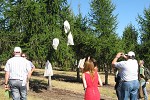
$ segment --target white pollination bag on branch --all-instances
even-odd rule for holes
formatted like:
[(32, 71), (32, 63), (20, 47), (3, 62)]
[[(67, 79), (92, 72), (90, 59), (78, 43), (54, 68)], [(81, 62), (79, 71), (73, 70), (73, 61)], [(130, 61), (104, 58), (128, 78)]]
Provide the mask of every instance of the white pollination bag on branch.
[(68, 21), (66, 20), (64, 23), (64, 29), (65, 33), (68, 33), (70, 30), (70, 25)]
[(59, 39), (58, 38), (54, 38), (53, 40), (53, 44), (52, 45), (55, 50), (57, 50), (57, 48), (59, 44)]
[(68, 35), (68, 40), (67, 45), (74, 45), (73, 37), (70, 31)]

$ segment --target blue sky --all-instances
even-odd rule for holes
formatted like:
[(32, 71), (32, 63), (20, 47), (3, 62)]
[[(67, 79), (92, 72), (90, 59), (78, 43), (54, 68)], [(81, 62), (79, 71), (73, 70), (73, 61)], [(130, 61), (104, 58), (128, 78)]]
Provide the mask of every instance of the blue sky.
[[(121, 35), (122, 37), (122, 34), (124, 30), (125, 27), (131, 23), (133, 24), (131, 25), (134, 25), (137, 30), (138, 28), (139, 27), (137, 22), (136, 21), (137, 16), (138, 18), (138, 14), (141, 15), (143, 15), (144, 8), (148, 9), (150, 6), (150, 0), (112, 0), (112, 2), (115, 6), (116, 4), (116, 9), (114, 11), (115, 16), (117, 13), (118, 15), (117, 19), (118, 23), (118, 27), (116, 31), (120, 37)], [(89, 10), (90, 12), (90, 8), (89, 4), (91, 0), (68, 0), (68, 4), (71, 4), (71, 8), (75, 14), (78, 14), (78, 6), (80, 3), (80, 9), (83, 16), (88, 15)]]

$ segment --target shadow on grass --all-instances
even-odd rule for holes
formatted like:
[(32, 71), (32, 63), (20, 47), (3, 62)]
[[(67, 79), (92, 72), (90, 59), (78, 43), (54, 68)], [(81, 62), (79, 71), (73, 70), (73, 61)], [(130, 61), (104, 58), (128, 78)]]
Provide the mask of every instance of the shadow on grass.
[(4, 81), (5, 73), (0, 73), (0, 85), (4, 85)]
[(30, 83), (29, 86), (30, 84), (30, 89), (36, 92), (37, 93), (38, 93), (42, 92), (43, 88), (45, 90), (47, 90), (47, 85), (44, 81), (36, 79), (32, 79), (31, 81), (30, 79)]
[[(37, 93), (42, 92), (43, 88), (45, 90), (47, 90), (48, 86), (48, 84), (45, 84), (47, 83), (43, 80), (34, 79), (30, 80), (30, 89), (36, 92)], [(80, 83), (83, 81), (81, 79), (79, 80), (78, 81), (76, 77), (64, 75), (54, 74), (51, 78), (52, 80), (56, 80), (61, 81), (75, 83)], [(44, 73), (38, 72), (34, 72), (33, 71), (32, 76), (40, 77), (44, 77)], [(0, 73), (0, 78), (2, 79), (3, 78), (4, 79), (5, 74), (4, 73)], [(1, 86), (3, 83), (4, 82), (1, 82)], [(48, 78), (47, 76), (46, 78)]]
[(4, 78), (5, 74), (6, 73), (0, 73), (0, 78)]
[[(42, 92), (42, 90), (47, 90), (48, 88), (48, 84), (43, 80), (33, 79), (31, 80), (30, 81), (30, 89), (36, 92), (37, 93)], [(75, 83), (82, 83), (82, 80), (80, 79), (76, 80), (78, 79), (76, 77), (64, 75), (54, 74), (51, 78), (52, 80), (56, 80), (61, 81)], [(42, 74), (44, 73), (38, 72), (34, 72), (33, 71), (32, 76), (40, 77), (44, 77), (44, 75)], [(45, 78), (49, 79), (48, 78), (48, 77), (45, 77)]]
[[(40, 90), (44, 90), (42, 89), (47, 90), (48, 86), (49, 85), (45, 82), (43, 81), (45, 80), (41, 80), (35, 79), (33, 80), (31, 80), (30, 84), (30, 88), (34, 91), (38, 93), (39, 92), (43, 92)], [(73, 76), (69, 76), (65, 75), (54, 74), (51, 78), (52, 80), (61, 81), (73, 83), (82, 83), (82, 79), (81, 78), (77, 80), (77, 78)], [(38, 77), (44, 77), (44, 75), (42, 74), (44, 73), (39, 72), (35, 72), (31, 75)], [(103, 84), (105, 87), (110, 88), (110, 87), (113, 88), (113, 85), (111, 84)], [(49, 79), (48, 78), (48, 77), (45, 77), (45, 78)], [(103, 100), (105, 99), (100, 99)]]
[(40, 72), (35, 71), (32, 73), (32, 76), (43, 76), (45, 74)]
[(78, 79), (76, 77), (64, 75), (55, 74), (52, 76), (52, 80), (56, 80), (68, 82), (75, 83), (82, 83), (82, 80), (80, 79), (76, 80)]
[[(77, 82), (78, 83), (82, 83), (82, 81), (81, 76), (78, 80), (77, 77), (73, 76), (64, 75), (54, 74), (51, 78), (53, 79), (51, 80), (56, 80), (68, 82), (73, 82), (73, 83)], [(44, 77), (44, 73), (39, 72), (35, 71), (37, 72), (33, 72), (32, 75), (32, 76), (43, 77)], [(47, 76), (47, 78), (48, 78), (48, 77)]]

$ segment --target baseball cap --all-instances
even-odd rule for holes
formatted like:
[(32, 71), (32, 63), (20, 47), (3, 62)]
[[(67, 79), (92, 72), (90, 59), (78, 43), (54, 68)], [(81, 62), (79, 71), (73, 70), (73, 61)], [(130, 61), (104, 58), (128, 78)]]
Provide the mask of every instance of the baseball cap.
[(20, 47), (15, 47), (14, 50), (14, 52), (19, 53), (23, 52), (22, 51)]
[(133, 51), (129, 51), (128, 54), (128, 56), (135, 56), (135, 53)]

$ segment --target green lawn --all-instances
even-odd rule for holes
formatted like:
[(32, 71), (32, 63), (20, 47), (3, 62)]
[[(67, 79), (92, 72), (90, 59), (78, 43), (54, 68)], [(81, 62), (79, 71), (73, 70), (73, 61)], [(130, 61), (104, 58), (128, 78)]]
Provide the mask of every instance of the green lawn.
[[(84, 94), (83, 86), (82, 83), (74, 82), (66, 82), (62, 79), (61, 78), (59, 79), (53, 79), (52, 82), (52, 87), (56, 87), (55, 88), (68, 90), (78, 93)], [(114, 77), (115, 76), (109, 75), (109, 80), (108, 78), (109, 85), (105, 85), (102, 87), (100, 87), (100, 92), (102, 96), (116, 99), (116, 96), (114, 88), (113, 88), (115, 83), (114, 81)], [(30, 80), (38, 80), (40, 82), (44, 82), (44, 84), (47, 84), (47, 80), (48, 81), (43, 75), (44, 70), (38, 69), (35, 71), (37, 73), (31, 77), (33, 78)], [(58, 71), (54, 70), (54, 74), (57, 75), (62, 76), (60, 77), (64, 76), (68, 77), (69, 75), (72, 79), (73, 77), (76, 78), (76, 72), (70, 72), (62, 71)], [(31, 91), (28, 94), (28, 100), (44, 100), (38, 96), (38, 94)], [(8, 100), (5, 95), (4, 86), (1, 86), (0, 89), (0, 98), (1, 98), (0, 100)], [(150, 84), (147, 84), (147, 86), (149, 97), (150, 99)], [(104, 74), (100, 74), (102, 80), (104, 83), (104, 76), (105, 78)]]

